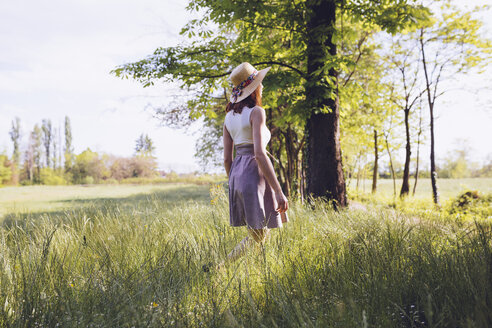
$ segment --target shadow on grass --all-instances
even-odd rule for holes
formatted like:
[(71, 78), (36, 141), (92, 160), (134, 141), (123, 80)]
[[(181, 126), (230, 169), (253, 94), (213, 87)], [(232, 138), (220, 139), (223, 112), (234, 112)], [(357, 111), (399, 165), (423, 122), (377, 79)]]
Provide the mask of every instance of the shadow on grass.
[(116, 210), (114, 209), (126, 210), (143, 206), (150, 203), (158, 204), (157, 208), (168, 208), (183, 205), (191, 201), (203, 205), (209, 203), (210, 199), (207, 185), (194, 185), (192, 186), (177, 186), (168, 190), (163, 190), (157, 188), (146, 193), (140, 193), (125, 197), (82, 198), (76, 198), (60, 200), (54, 200), (49, 203), (59, 203), (64, 204), (62, 209), (47, 211), (20, 213), (6, 213), (0, 220), (2, 226), (7, 229), (16, 225), (26, 225), (26, 223), (34, 222), (42, 218), (49, 218), (55, 223), (63, 223), (70, 219), (70, 217), (78, 214), (88, 216), (95, 212), (104, 214)]

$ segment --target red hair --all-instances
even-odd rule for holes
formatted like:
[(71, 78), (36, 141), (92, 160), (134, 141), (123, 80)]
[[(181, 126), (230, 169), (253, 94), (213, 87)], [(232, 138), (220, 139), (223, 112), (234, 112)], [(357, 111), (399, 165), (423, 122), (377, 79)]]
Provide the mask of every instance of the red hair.
[(236, 113), (241, 113), (243, 108), (245, 107), (252, 108), (256, 106), (262, 106), (262, 98), (260, 92), (260, 87), (257, 87), (249, 96), (242, 100), (234, 104), (230, 102), (227, 104), (226, 109), (225, 108), (226, 113), (232, 110)]

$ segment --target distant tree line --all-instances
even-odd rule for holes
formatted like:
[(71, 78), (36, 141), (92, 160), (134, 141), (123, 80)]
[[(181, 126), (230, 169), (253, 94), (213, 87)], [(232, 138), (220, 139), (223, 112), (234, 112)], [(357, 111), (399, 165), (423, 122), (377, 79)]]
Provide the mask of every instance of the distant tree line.
[[(133, 156), (128, 158), (94, 152), (88, 148), (79, 154), (74, 153), (72, 142), (72, 130), (70, 120), (68, 116), (64, 119), (64, 129), (54, 127), (50, 119), (43, 119), (41, 124), (35, 124), (32, 130), (28, 133), (27, 144), (22, 148), (22, 134), (20, 118), (16, 117), (13, 121), (9, 133), (13, 148), (11, 157), (4, 152), (0, 154), (0, 185), (17, 185), (48, 184), (52, 185), (67, 184), (87, 184), (107, 182), (115, 182), (131, 178), (152, 178), (159, 175), (156, 159), (153, 154), (155, 149), (153, 142), (149, 136), (142, 134), (136, 141), (135, 152)], [(62, 144), (62, 133), (64, 133), (64, 141)]]

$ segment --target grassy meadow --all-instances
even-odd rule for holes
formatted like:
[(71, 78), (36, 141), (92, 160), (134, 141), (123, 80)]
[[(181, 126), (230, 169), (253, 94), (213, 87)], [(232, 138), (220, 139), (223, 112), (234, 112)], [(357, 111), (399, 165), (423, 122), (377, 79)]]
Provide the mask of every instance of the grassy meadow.
[[(202, 264), (220, 261), (246, 234), (246, 229), (229, 227), (227, 197), (223, 187), (186, 184), (163, 185), (69, 186), (57, 187), (41, 186), (0, 189), (0, 327), (361, 327), (491, 327), (492, 320), (492, 225), (490, 216), (468, 216), (466, 220), (457, 220), (445, 211), (426, 210), (416, 216), (369, 202), (364, 203), (366, 208), (353, 208), (335, 212), (322, 202), (309, 207), (293, 199), (289, 213), (290, 221), (281, 229), (273, 229), (268, 244), (250, 250), (244, 257), (219, 271), (202, 272)], [(470, 189), (490, 188), (490, 181), (478, 181)], [(455, 180), (447, 197), (455, 197), (460, 191)], [(378, 198), (387, 197), (383, 181)], [(440, 185), (444, 199), (446, 184), (441, 179)], [(357, 196), (364, 202), (364, 193)]]
[[(438, 190), (442, 200), (446, 201), (450, 198), (455, 197), (461, 192), (468, 190), (477, 190), (483, 193), (492, 193), (492, 178), (463, 178), (461, 179), (438, 179)], [(418, 180), (415, 196), (409, 198), (411, 199), (426, 200), (432, 200), (432, 189), (430, 179), (421, 179)], [(393, 198), (393, 179), (378, 179), (377, 188), (377, 196), (386, 199)], [(359, 182), (359, 188), (356, 188), (356, 181), (353, 179), (348, 182), (348, 187), (355, 193), (371, 193), (372, 179), (370, 180), (366, 179)], [(401, 187), (402, 179), (396, 179), (396, 194), (398, 197)], [(410, 194), (412, 194), (414, 180), (410, 178)]]

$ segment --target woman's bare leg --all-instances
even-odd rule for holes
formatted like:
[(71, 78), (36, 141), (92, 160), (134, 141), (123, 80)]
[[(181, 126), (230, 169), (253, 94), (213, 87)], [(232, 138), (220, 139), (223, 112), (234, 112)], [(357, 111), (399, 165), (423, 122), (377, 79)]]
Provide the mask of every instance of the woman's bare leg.
[(270, 230), (266, 228), (262, 229), (252, 229), (248, 228), (248, 232), (250, 236), (245, 237), (227, 256), (226, 260), (218, 264), (218, 268), (223, 267), (226, 262), (232, 262), (243, 256), (250, 247), (254, 245), (259, 245), (263, 244), (266, 240)]
[(247, 236), (243, 239), (241, 241), (227, 256), (226, 262), (232, 262), (243, 256), (252, 244), (253, 242), (251, 238)]
[(261, 244), (265, 242), (269, 233), (269, 229), (267, 228), (263, 228), (265, 229), (248, 229), (248, 232), (250, 236), (254, 239), (256, 243)]

